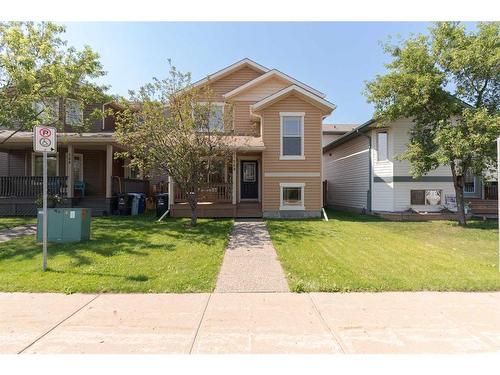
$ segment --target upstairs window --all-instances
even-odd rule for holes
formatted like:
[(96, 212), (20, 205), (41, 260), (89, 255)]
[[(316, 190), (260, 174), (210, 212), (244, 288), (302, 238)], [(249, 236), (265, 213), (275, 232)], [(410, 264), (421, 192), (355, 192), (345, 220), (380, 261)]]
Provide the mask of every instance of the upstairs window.
[(58, 121), (59, 117), (59, 101), (56, 99), (46, 99), (35, 103), (34, 106), (36, 112), (41, 123), (45, 125), (49, 125), (53, 124)]
[(223, 117), (224, 113), (224, 103), (215, 103), (212, 105), (208, 126), (209, 130), (214, 131), (223, 131), (224, 129)]
[(378, 132), (377, 135), (377, 161), (386, 161), (388, 158), (388, 136), (387, 132), (383, 131), (385, 132)]
[(281, 123), (281, 159), (304, 159), (304, 144), (303, 133), (304, 113), (280, 113)]
[(66, 99), (65, 110), (65, 121), (67, 125), (74, 126), (83, 125), (83, 111), (80, 104), (77, 100), (73, 99)]

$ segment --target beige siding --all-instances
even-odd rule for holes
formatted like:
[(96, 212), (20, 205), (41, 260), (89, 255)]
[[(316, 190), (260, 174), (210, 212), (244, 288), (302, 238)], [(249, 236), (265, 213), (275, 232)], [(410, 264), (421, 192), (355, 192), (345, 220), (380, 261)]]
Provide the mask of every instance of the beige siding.
[(254, 135), (258, 136), (260, 127), (255, 121), (251, 119), (250, 114), (250, 105), (255, 104), (251, 101), (239, 101), (234, 103), (233, 109), (234, 123), (234, 129), (236, 135)]
[(367, 207), (367, 199), (369, 187), (369, 165), (368, 140), (364, 137), (357, 137), (324, 154), (323, 174), (323, 178), (328, 181), (328, 193), (327, 202), (329, 206), (341, 207), (359, 210)]
[(263, 74), (264, 73), (259, 72), (248, 67), (242, 67), (242, 68), (210, 84), (214, 97), (214, 101), (224, 101), (223, 95), (248, 82), (254, 79)]
[(282, 79), (276, 78), (270, 78), (265, 81), (257, 85), (242, 92), (233, 98), (233, 100), (244, 101), (251, 101), (256, 102), (277, 92), (291, 85), (290, 83)]
[[(316, 211), (321, 209), (321, 177), (266, 177), (265, 173), (314, 173), (321, 174), (321, 146), (322, 114), (320, 110), (307, 102), (294, 95), (291, 95), (265, 109), (262, 114), (263, 122), (263, 140), (266, 148), (262, 153), (263, 163), (262, 161), (264, 175), (263, 180), (263, 211), (279, 211), (279, 182), (290, 182), (305, 183), (305, 209)], [(304, 150), (305, 160), (280, 160), (280, 149), (281, 145), (280, 134), (280, 112), (304, 112)]]
[(320, 210), (322, 205), (321, 198), (321, 177), (264, 177), (263, 182), (264, 197), (262, 205), (262, 210), (265, 212), (272, 212), (279, 211), (280, 205), (280, 183), (305, 183), (304, 192), (304, 206), (306, 211), (316, 211)]

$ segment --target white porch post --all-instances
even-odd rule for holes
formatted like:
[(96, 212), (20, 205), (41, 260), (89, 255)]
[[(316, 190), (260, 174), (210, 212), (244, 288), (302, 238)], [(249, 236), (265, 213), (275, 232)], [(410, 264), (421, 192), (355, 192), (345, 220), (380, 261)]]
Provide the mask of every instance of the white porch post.
[(113, 155), (113, 146), (112, 144), (108, 144), (107, 146), (106, 144), (106, 198), (111, 198), (112, 196), (112, 177)]
[(72, 144), (68, 144), (66, 159), (66, 163), (67, 185), (67, 198), (73, 198), (74, 191), (73, 186), (74, 188), (74, 170), (73, 166), (74, 160), (74, 147)]
[(236, 197), (236, 182), (237, 176), (236, 172), (237, 168), (236, 163), (237, 163), (236, 152), (233, 152), (232, 169), (232, 203), (234, 206), (237, 202)]

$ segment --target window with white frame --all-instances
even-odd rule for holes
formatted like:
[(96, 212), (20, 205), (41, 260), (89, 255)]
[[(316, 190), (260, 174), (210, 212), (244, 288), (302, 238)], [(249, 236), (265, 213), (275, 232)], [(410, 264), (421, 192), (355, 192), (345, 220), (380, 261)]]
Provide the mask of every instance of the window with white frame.
[(73, 99), (66, 99), (65, 108), (65, 121), (68, 125), (72, 126), (83, 125), (83, 112), (82, 108), (80, 104), (77, 100)]
[(304, 210), (304, 191), (305, 183), (280, 183), (280, 210)]
[(475, 177), (472, 173), (468, 172), (464, 174), (464, 192), (467, 193), (475, 193), (476, 191)]
[(281, 125), (281, 159), (304, 159), (304, 139), (303, 135), (304, 121), (304, 113), (280, 113)]
[(377, 161), (386, 161), (388, 158), (388, 135), (386, 131), (382, 131), (384, 132), (378, 132), (377, 135)]
[(213, 103), (210, 112), (209, 122), (208, 124), (209, 130), (211, 130), (222, 131), (224, 127), (223, 119), (224, 111), (224, 103)]
[(34, 108), (37, 115), (42, 124), (52, 124), (56, 122), (59, 118), (59, 101), (56, 99), (45, 99), (45, 100), (34, 103)]

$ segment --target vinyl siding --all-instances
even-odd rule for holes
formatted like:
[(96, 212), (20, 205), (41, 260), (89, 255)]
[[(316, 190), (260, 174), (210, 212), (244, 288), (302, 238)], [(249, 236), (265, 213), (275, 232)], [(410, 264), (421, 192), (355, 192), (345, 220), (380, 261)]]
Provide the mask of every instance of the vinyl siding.
[(327, 204), (330, 206), (342, 207), (360, 210), (367, 207), (367, 195), (369, 187), (369, 165), (368, 140), (364, 137), (359, 136), (335, 148), (324, 154), (323, 167), (323, 179), (328, 181), (328, 189)]
[(410, 208), (425, 210), (439, 210), (441, 206), (412, 206), (411, 203), (410, 190), (432, 190), (434, 189), (442, 191), (442, 205), (445, 201), (445, 195), (451, 195), (455, 196), (454, 184), (450, 182), (396, 182), (394, 191), (394, 211), (404, 211)]
[(344, 134), (324, 134), (323, 132), (322, 139), (322, 146), (325, 146), (335, 140), (341, 137)]
[(254, 87), (248, 89), (242, 92), (233, 98), (233, 100), (244, 101), (251, 101), (256, 102), (261, 100), (281, 90), (286, 87), (290, 86), (290, 82), (281, 79), (275, 78), (270, 78), (265, 81), (260, 83)]
[(9, 155), (7, 151), (0, 151), (0, 176), (7, 176), (8, 174), (8, 167), (9, 163), (8, 161)]
[(260, 126), (251, 119), (250, 114), (250, 105), (254, 104), (254, 101), (239, 101), (234, 103), (233, 109), (234, 123), (234, 129), (236, 135), (253, 135), (257, 136), (260, 135)]
[[(290, 95), (263, 110), (262, 114), (263, 124), (263, 139), (266, 149), (262, 152), (263, 182), (263, 211), (279, 211), (279, 182), (290, 182), (305, 183), (305, 210), (319, 211), (322, 205), (321, 198), (321, 177), (265, 177), (266, 173), (278, 172), (285, 173), (316, 173), (321, 174), (321, 146), (322, 114), (320, 110), (314, 106), (294, 95)], [(281, 145), (280, 132), (280, 112), (304, 112), (304, 160), (280, 160), (280, 149)]]
[(214, 101), (224, 102), (223, 95), (248, 82), (264, 74), (248, 67), (242, 67), (242, 68), (226, 76), (221, 78), (210, 84)]

